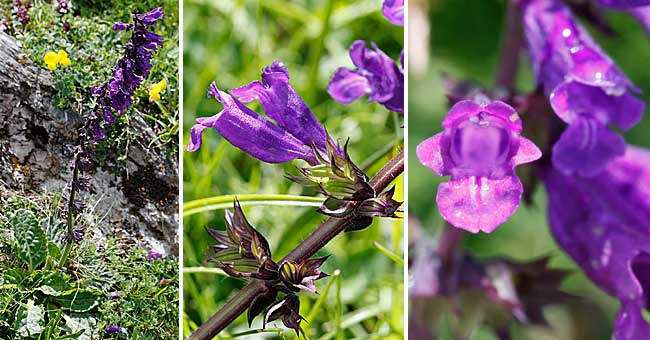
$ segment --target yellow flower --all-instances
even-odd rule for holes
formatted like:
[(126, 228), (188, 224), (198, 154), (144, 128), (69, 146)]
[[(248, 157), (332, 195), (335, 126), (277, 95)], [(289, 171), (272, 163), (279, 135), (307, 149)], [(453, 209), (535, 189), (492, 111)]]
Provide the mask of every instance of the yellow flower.
[(43, 58), (49, 70), (51, 71), (55, 70), (58, 64), (65, 66), (69, 66), (71, 64), (71, 60), (69, 58), (67, 53), (63, 50), (59, 50), (57, 54), (51, 51), (47, 52)]
[(60, 50), (58, 51), (59, 63), (64, 66), (68, 66), (71, 64), (71, 60), (68, 58), (68, 54), (63, 50)]
[(44, 58), (43, 58), (45, 63), (46, 63), (49, 70), (52, 71), (55, 69), (59, 61), (59, 56), (55, 53), (50, 51), (45, 54)]
[(166, 88), (167, 84), (166, 79), (163, 78), (161, 81), (153, 85), (149, 88), (149, 96), (150, 101), (159, 101), (161, 97), (160, 96), (160, 92), (164, 91)]

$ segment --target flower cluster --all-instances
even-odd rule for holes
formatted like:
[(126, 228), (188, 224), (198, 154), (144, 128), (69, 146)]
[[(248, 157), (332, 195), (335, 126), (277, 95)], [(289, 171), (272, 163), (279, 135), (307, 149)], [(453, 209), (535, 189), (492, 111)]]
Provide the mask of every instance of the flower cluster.
[(55, 70), (59, 64), (65, 67), (71, 65), (71, 61), (68, 56), (67, 52), (63, 50), (59, 50), (57, 53), (50, 51), (44, 55), (43, 59), (47, 66), (50, 71)]
[[(388, 55), (378, 48), (373, 41), (371, 45), (372, 49), (367, 48), (365, 41), (357, 40), (350, 46), (349, 55), (356, 69), (352, 70), (344, 67), (339, 67), (330, 80), (327, 89), (330, 96), (338, 102), (344, 104), (348, 104), (367, 94), (370, 101), (382, 104), (389, 110), (400, 113), (404, 113), (404, 74), (403, 70), (404, 60), (403, 50), (400, 56), (400, 65), (396, 64)], [(404, 0), (384, 0), (382, 8), (382, 14), (393, 25), (404, 26)]]
[(147, 29), (164, 16), (162, 9), (159, 7), (144, 14), (134, 12), (132, 24), (118, 22), (114, 24), (114, 30), (131, 30), (131, 35), (125, 47), (124, 55), (118, 62), (113, 71), (113, 78), (97, 87), (91, 88), (93, 95), (97, 97), (97, 108), (99, 112), (92, 120), (93, 139), (98, 140), (106, 138), (100, 123), (103, 119), (104, 127), (115, 123), (115, 115), (122, 115), (127, 108), (132, 104), (132, 96), (135, 91), (149, 75), (152, 66), (151, 62), (154, 52), (162, 46), (163, 37)]
[(58, 0), (56, 5), (56, 9), (58, 13), (64, 14), (68, 13), (70, 10), (70, 1), (68, 0)]
[[(295, 330), (298, 335), (300, 329), (299, 300), (295, 293), (302, 290), (316, 293), (316, 288), (314, 282), (328, 276), (319, 269), (328, 257), (309, 259), (299, 262), (288, 260), (284, 261), (279, 264), (273, 261), (269, 245), (263, 235), (253, 228), (247, 220), (238, 201), (234, 201), (234, 212), (226, 211), (225, 219), (226, 223), (226, 231), (222, 231), (206, 228), (209, 234), (218, 242), (211, 247), (212, 256), (207, 260), (214, 262), (229, 275), (235, 277), (259, 279), (269, 283), (269, 291), (257, 297), (250, 305), (248, 315), (249, 323), (264, 310), (268, 308), (264, 323), (281, 318), (285, 326)], [(278, 291), (285, 293), (286, 297), (275, 304)]]
[(28, 11), (31, 7), (32, 5), (29, 1), (15, 0), (14, 3), (13, 9), (13, 13), (19, 20), (23, 25), (27, 25), (31, 20), (30, 15), (29, 17)]
[(347, 104), (367, 94), (371, 101), (381, 103), (388, 109), (396, 112), (403, 113), (404, 103), (404, 84), (403, 61), (403, 53), (400, 55), (400, 67), (372, 42), (372, 49), (367, 49), (365, 41), (355, 41), (350, 48), (350, 57), (357, 70), (352, 70), (342, 67), (337, 70), (329, 82), (328, 91), (332, 98), (341, 103)]

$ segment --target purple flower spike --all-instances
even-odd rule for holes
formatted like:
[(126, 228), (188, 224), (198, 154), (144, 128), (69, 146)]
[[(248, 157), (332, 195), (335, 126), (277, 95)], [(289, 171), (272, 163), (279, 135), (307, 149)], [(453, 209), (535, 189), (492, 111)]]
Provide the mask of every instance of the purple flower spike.
[(440, 176), (451, 175), (451, 180), (439, 186), (436, 200), (443, 218), (456, 227), (475, 233), (482, 231), (489, 233), (510, 217), (518, 207), (523, 190), (522, 184), (514, 172), (514, 166), (531, 162), (541, 157), (541, 151), (529, 140), (519, 136), (523, 126), (514, 108), (500, 101), (478, 103), (473, 101), (465, 100), (457, 103), (451, 109), (442, 124), (444, 131), (419, 144), (416, 151), (419, 161)]
[(404, 0), (384, 0), (382, 8), (382, 13), (387, 20), (393, 24), (399, 26), (404, 26)]
[[(126, 111), (133, 101), (132, 97), (135, 91), (148, 76), (152, 67), (151, 61), (155, 52), (162, 46), (163, 37), (148, 30), (148, 26), (152, 25), (157, 20), (163, 17), (162, 8), (157, 8), (147, 13), (141, 15), (134, 11), (133, 24), (118, 22), (114, 23), (114, 30), (131, 30), (131, 36), (125, 47), (124, 55), (117, 63), (113, 71), (113, 75), (111, 79), (97, 87), (91, 87), (91, 93), (97, 97), (97, 120), (103, 119), (105, 128), (116, 121), (114, 114), (120, 115)], [(92, 136), (95, 141), (105, 136), (102, 128), (95, 124)]]
[[(327, 134), (324, 128), (317, 120), (309, 108), (289, 83), (289, 74), (283, 62), (277, 61), (263, 69), (262, 82), (256, 81), (242, 87), (231, 90), (232, 96), (218, 89), (213, 82), (207, 94), (214, 96), (225, 108), (215, 116), (198, 118), (197, 123), (191, 130), (188, 151), (196, 151), (201, 145), (202, 132), (207, 128), (214, 128), (229, 142), (243, 151), (260, 160), (269, 163), (281, 163), (300, 158), (312, 164), (317, 164), (314, 148), (327, 153)], [(275, 121), (277, 125), (248, 108), (242, 102), (248, 102), (258, 100), (268, 117)]]
[(357, 70), (350, 70), (346, 68), (339, 68), (332, 77), (328, 85), (328, 92), (335, 100), (343, 104), (347, 104), (359, 98), (365, 94), (369, 95), (370, 101), (381, 103), (389, 110), (402, 113), (404, 106), (404, 78), (403, 69), (399, 66), (373, 43), (371, 43), (373, 49), (367, 49), (364, 41), (359, 40), (354, 42), (350, 48), (350, 56)]
[(610, 162), (606, 168), (594, 178), (575, 176), (567, 176), (553, 169), (547, 170), (543, 178), (549, 197), (549, 219), (553, 236), (559, 244), (585, 272), (590, 279), (605, 291), (620, 300), (621, 306), (615, 324), (614, 339), (647, 339), (650, 332), (650, 323), (643, 318), (643, 310), (650, 308), (650, 151), (628, 146), (624, 156)]
[(557, 169), (566, 174), (576, 173), (582, 176), (591, 176), (602, 171), (608, 162), (624, 153), (624, 143), (622, 137), (608, 130), (610, 124), (626, 131), (640, 121), (644, 110), (644, 103), (628, 91), (640, 92), (623, 73), (592, 39), (589, 35), (574, 19), (571, 12), (560, 0), (529, 0), (522, 2), (525, 30), (533, 66), (538, 82), (549, 96), (551, 104), (555, 112), (569, 127), (561, 137), (553, 149), (553, 164)]

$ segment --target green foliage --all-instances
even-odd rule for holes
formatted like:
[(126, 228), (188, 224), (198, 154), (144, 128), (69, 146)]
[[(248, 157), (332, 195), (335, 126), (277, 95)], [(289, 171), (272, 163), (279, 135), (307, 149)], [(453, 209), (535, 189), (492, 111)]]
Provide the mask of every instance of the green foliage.
[[(351, 1), (289, 1), (267, 0), (224, 1), (184, 0), (184, 133), (186, 146), (190, 128), (197, 117), (214, 115), (222, 109), (215, 100), (206, 98), (205, 91), (212, 80), (222, 89), (227, 90), (260, 78), (262, 68), (280, 58), (291, 72), (291, 83), (334, 138), (343, 142), (350, 137), (349, 149), (352, 160), (370, 175), (374, 174), (403, 143), (402, 119), (378, 104), (361, 99), (349, 105), (338, 104), (326, 92), (327, 83), (338, 66), (352, 67), (347, 48), (357, 39), (375, 41), (381, 49), (397, 60), (403, 47), (403, 28), (392, 26), (380, 15), (381, 1), (373, 0)], [(200, 203), (213, 205), (212, 209), (193, 208), (194, 213), (184, 217), (184, 332), (186, 336), (207, 319), (230, 297), (244, 285), (242, 281), (226, 277), (212, 268), (203, 268), (206, 248), (214, 243), (203, 227), (225, 230), (221, 200), (228, 194), (249, 195), (241, 204), (250, 223), (268, 239), (275, 260), (280, 260), (326, 218), (313, 207), (300, 207), (289, 201), (269, 203), (268, 196), (279, 194), (323, 198), (316, 193), (284, 178), (286, 173), (297, 174), (294, 165), (304, 166), (300, 163), (275, 165), (261, 163), (232, 146), (212, 130), (205, 130), (202, 148), (197, 152), (184, 154), (184, 195), (186, 202), (207, 199)], [(316, 285), (320, 295), (301, 293), (301, 314), (310, 320), (301, 324), (309, 338), (403, 339), (403, 272), (401, 267), (374, 247), (375, 240), (398, 256), (402, 256), (402, 220), (378, 219), (367, 230), (340, 235), (315, 256), (332, 255), (321, 269), (332, 276), (338, 269), (339, 275), (318, 280)], [(282, 324), (273, 322), (262, 332), (260, 316), (249, 328), (244, 314), (218, 338), (269, 339), (293, 339), (296, 335), (292, 330), (272, 328)], [(398, 200), (403, 201), (401, 180), (397, 180)], [(251, 108), (262, 113), (258, 105), (252, 103)], [(340, 282), (340, 292), (331, 285)]]
[(18, 255), (28, 266), (31, 271), (44, 262), (48, 253), (47, 244), (44, 232), (35, 216), (31, 211), (20, 209), (14, 215), (11, 219), (11, 223), (14, 233), (15, 241), (15, 245)]
[[(127, 329), (127, 336), (137, 339), (176, 339), (178, 332), (178, 278), (177, 261), (173, 258), (148, 261), (144, 250), (112, 240), (83, 240), (73, 251), (70, 257), (72, 265), (68, 268), (57, 269), (55, 265), (61, 254), (61, 236), (66, 227), (60, 218), (59, 205), (61, 201), (59, 196), (43, 196), (21, 197), (14, 195), (8, 199), (0, 199), (0, 339), (93, 339), (111, 337), (103, 330), (110, 325), (118, 325)], [(118, 299), (109, 299), (110, 292), (120, 291)]]

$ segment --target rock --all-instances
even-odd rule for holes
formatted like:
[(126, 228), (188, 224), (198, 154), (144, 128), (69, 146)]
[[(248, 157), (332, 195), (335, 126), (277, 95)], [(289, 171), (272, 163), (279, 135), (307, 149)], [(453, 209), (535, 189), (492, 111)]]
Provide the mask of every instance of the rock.
[[(0, 31), (0, 196), (4, 193), (52, 192), (64, 190), (71, 177), (71, 163), (74, 146), (77, 142), (77, 131), (83, 122), (79, 113), (67, 110), (60, 110), (51, 103), (55, 90), (55, 83), (49, 71), (29, 62), (22, 64), (17, 61), (21, 51), (15, 39)], [(126, 166), (118, 166), (116, 162), (107, 162), (96, 168), (92, 175), (93, 188), (87, 196), (92, 216), (103, 219), (93, 221), (104, 235), (118, 233), (135, 242), (138, 246), (166, 254), (178, 254), (178, 153), (169, 151), (175, 146), (156, 144), (156, 134), (143, 118), (135, 115), (130, 118), (131, 130), (140, 132), (130, 144)]]

